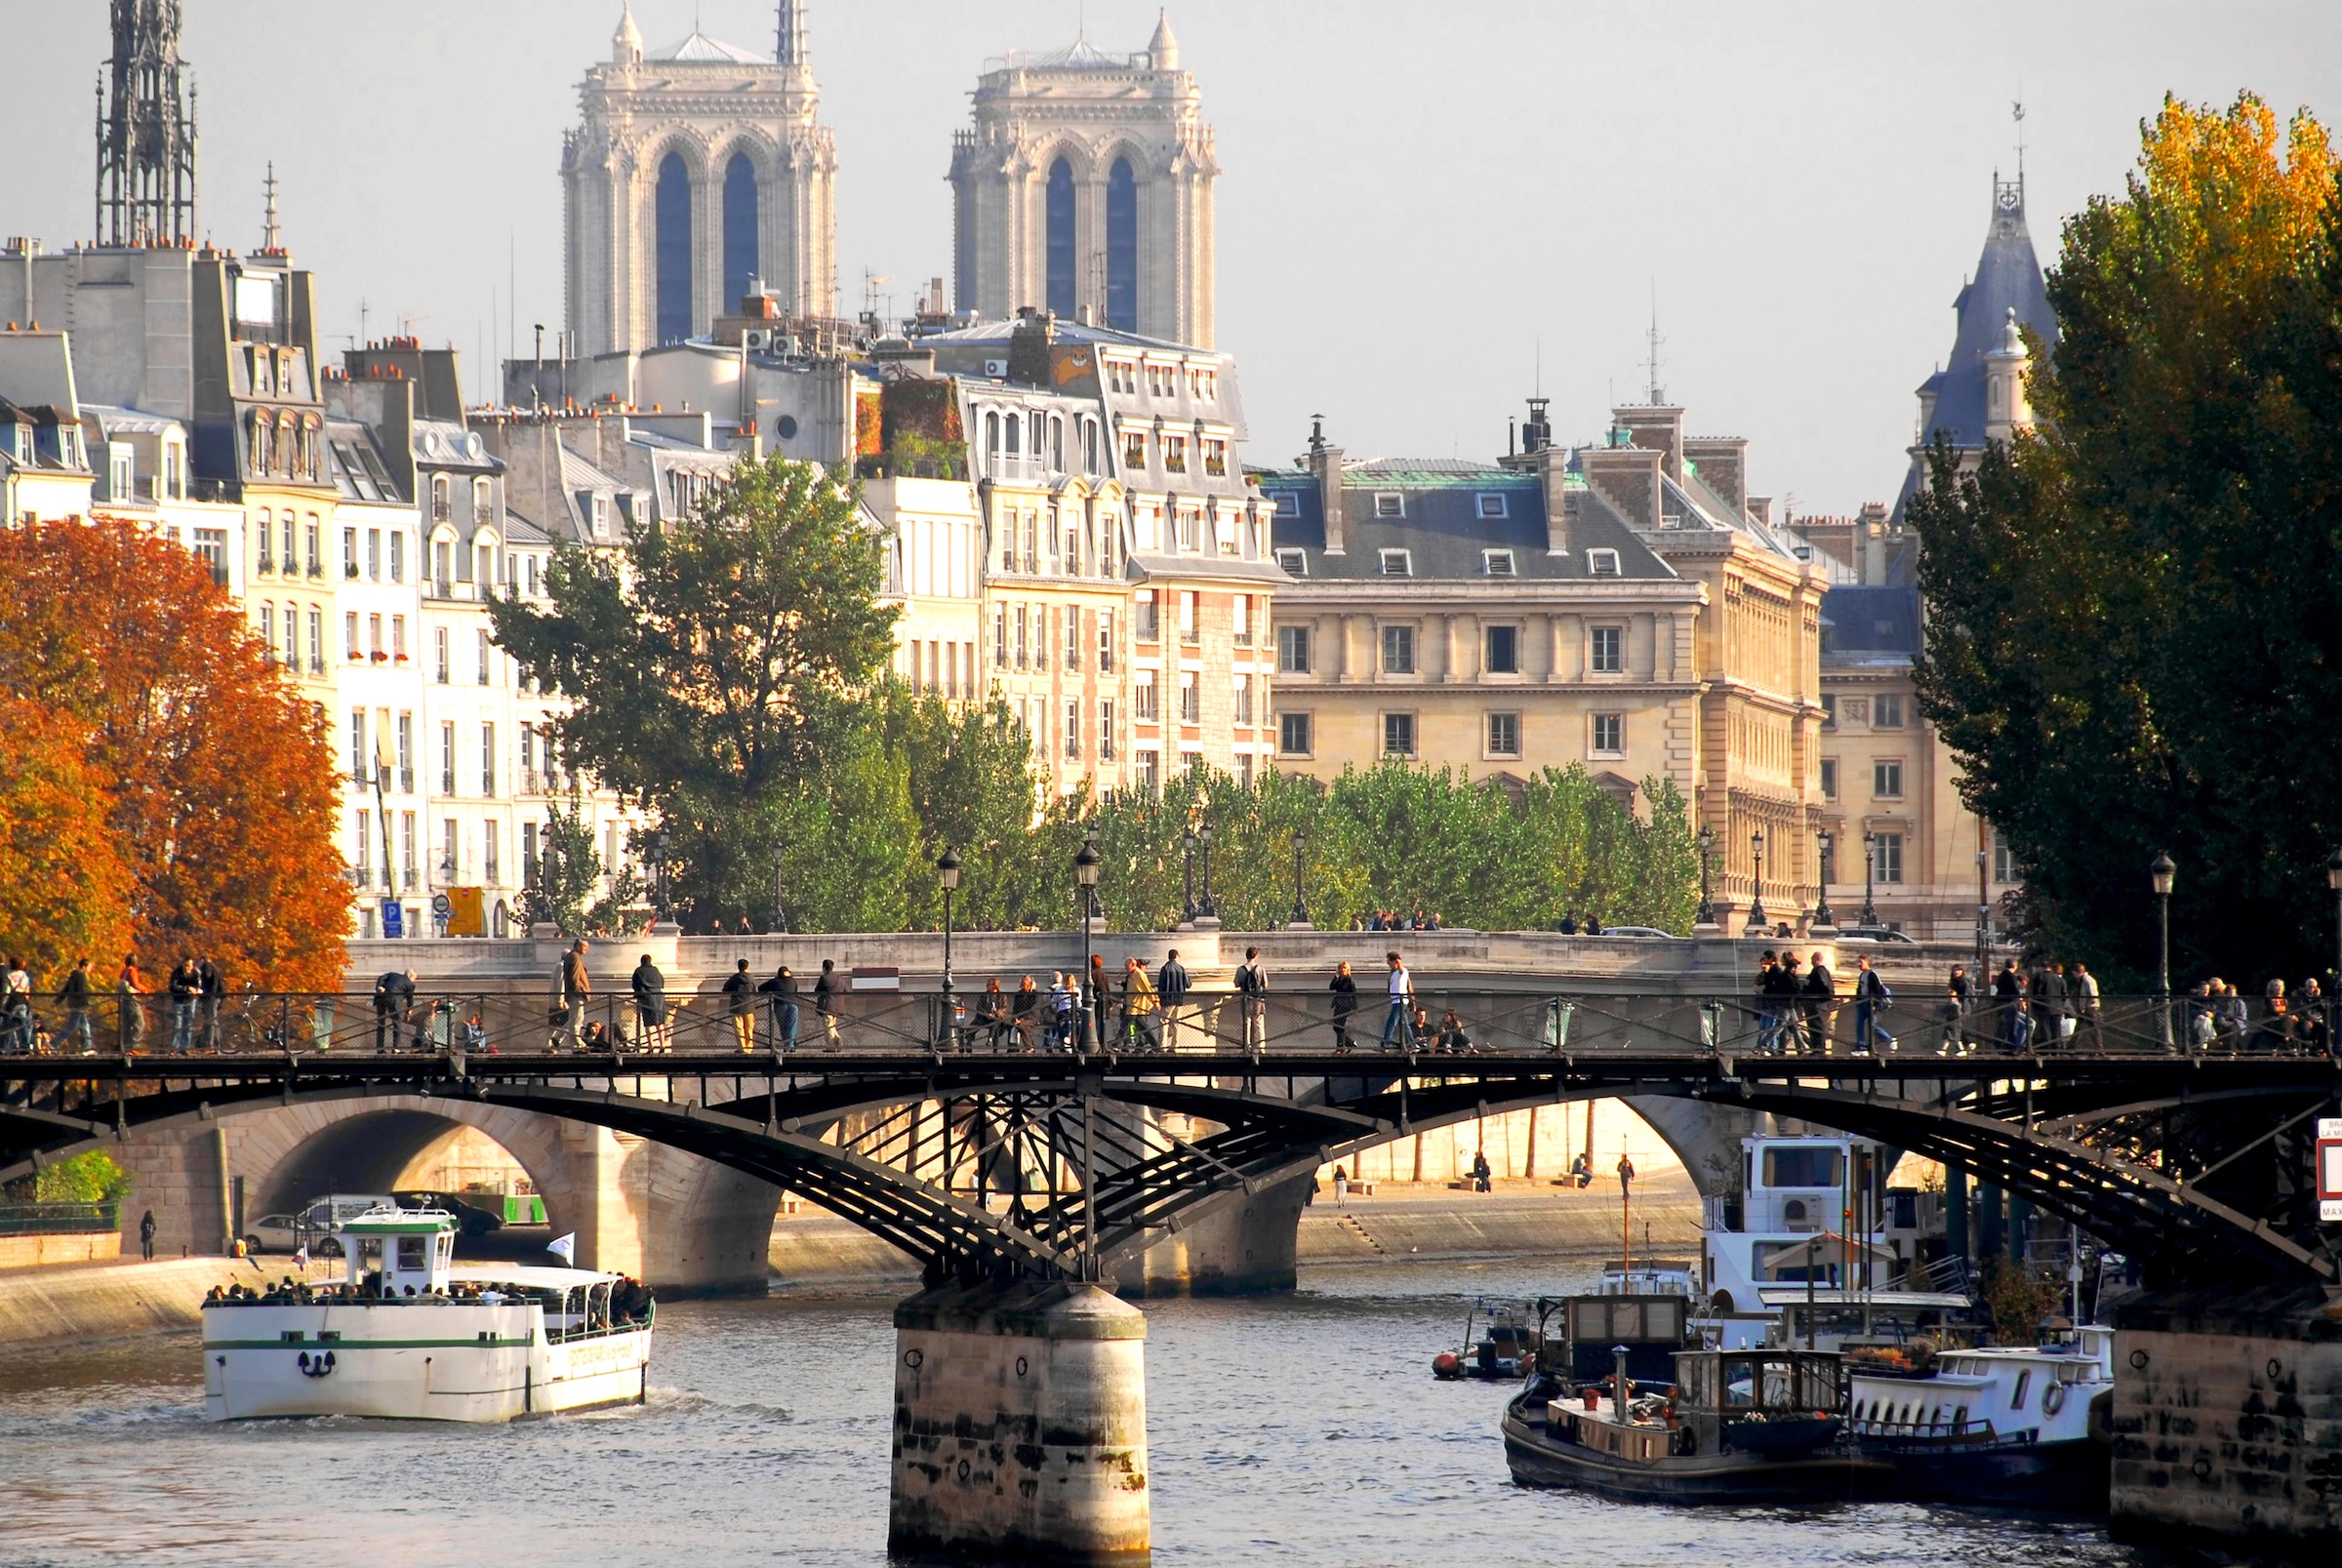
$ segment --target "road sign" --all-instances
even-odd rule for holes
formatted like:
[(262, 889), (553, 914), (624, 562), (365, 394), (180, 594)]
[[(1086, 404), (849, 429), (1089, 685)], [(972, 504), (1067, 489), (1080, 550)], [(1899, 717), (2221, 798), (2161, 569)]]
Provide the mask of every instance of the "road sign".
[(447, 935), (460, 937), (483, 937), (488, 934), (485, 890), (477, 887), (458, 887), (440, 896), (448, 910)]
[(2342, 1118), (2320, 1118), (2317, 1124), (2316, 1171), (2321, 1223), (2342, 1223)]
[(447, 893), (442, 892), (433, 894), (431, 902), (431, 909), (434, 914), (444, 918), (452, 912), (453, 905)]
[(402, 903), (394, 899), (384, 899), (382, 903), (382, 920), (384, 937), (390, 939), (403, 938), (404, 915)]

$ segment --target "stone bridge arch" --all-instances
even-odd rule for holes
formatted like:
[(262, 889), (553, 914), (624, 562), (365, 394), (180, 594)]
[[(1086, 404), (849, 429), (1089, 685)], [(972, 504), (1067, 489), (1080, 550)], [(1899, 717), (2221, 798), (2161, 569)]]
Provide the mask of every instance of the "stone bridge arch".
[(470, 1098), (355, 1092), (298, 1095), (291, 1101), (224, 1105), (133, 1127), (122, 1141), (104, 1137), (82, 1146), (106, 1150), (132, 1174), (134, 1185), (123, 1214), (126, 1255), (137, 1255), (139, 1218), (151, 1209), (157, 1221), (157, 1256), (221, 1251), (227, 1236), (233, 1180), (242, 1177), (248, 1220), (292, 1197), (304, 1171), (337, 1170), (387, 1181), (446, 1130), (469, 1126), (495, 1142), (526, 1171), (545, 1201), (552, 1235), (575, 1231), (577, 1265), (624, 1271), (665, 1288), (705, 1291), (762, 1289), (770, 1273), (770, 1239), (781, 1189), (750, 1175), (668, 1146), (574, 1119)]

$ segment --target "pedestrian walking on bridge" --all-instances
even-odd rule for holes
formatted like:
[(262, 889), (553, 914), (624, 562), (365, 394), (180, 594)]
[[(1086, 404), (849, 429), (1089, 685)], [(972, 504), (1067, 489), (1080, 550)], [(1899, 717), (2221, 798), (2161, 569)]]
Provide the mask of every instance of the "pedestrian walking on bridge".
[(1385, 954), (1389, 970), (1388, 994), (1390, 1007), (1380, 1041), (1380, 1047), (1386, 1051), (1390, 1048), (1395, 1035), (1402, 1050), (1412, 1050), (1416, 1044), (1412, 1025), (1413, 1000), (1412, 979), (1396, 949)]

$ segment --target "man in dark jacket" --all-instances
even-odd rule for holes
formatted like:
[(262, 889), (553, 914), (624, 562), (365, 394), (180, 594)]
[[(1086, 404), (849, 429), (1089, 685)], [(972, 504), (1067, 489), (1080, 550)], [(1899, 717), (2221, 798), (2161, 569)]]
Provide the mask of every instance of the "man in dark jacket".
[(1155, 988), (1163, 1022), (1166, 1049), (1174, 1053), (1179, 1050), (1179, 1025), (1186, 1013), (1187, 1000), (1191, 987), (1191, 978), (1181, 961), (1177, 949), (1168, 951), (1155, 979)]
[(198, 965), (200, 1025), (205, 1049), (216, 1052), (220, 1049), (219, 1013), (226, 989), (224, 975), (212, 958), (206, 957)]
[(1235, 971), (1234, 984), (1238, 994), (1242, 1047), (1248, 1055), (1258, 1055), (1265, 1047), (1265, 1024), (1267, 1008), (1268, 979), (1256, 945), (1246, 948), (1244, 963)]
[(184, 1055), (195, 1044), (197, 1007), (201, 992), (200, 971), (193, 957), (187, 956), (171, 972), (167, 984), (173, 1011), (173, 1051)]
[(845, 986), (845, 981), (836, 975), (834, 960), (825, 959), (814, 986), (815, 1008), (822, 1021), (828, 1045), (834, 1047), (839, 1046), (838, 999)]
[(780, 965), (774, 976), (757, 986), (757, 992), (768, 997), (767, 1005), (774, 1051), (782, 1053), (796, 1047), (800, 1016), (797, 1000), (797, 985), (792, 971), (787, 965)]
[(666, 1020), (666, 1003), (664, 973), (656, 967), (650, 954), (644, 953), (629, 980), (636, 1015), (636, 1049), (643, 1051), (659, 1050), (665, 1043), (662, 1036)]
[(1335, 1054), (1348, 1054), (1352, 1048), (1349, 1021), (1357, 1006), (1357, 986), (1349, 961), (1341, 961), (1329, 985), (1332, 996), (1331, 1010)]
[(1817, 950), (1811, 954), (1800, 992), (1803, 1000), (1810, 1051), (1816, 1054), (1835, 1054), (1831, 1033), (1834, 1013), (1835, 976), (1825, 963), (1823, 954)]
[(379, 977), (373, 991), (375, 1018), (375, 1048), (378, 1056), (395, 1047), (398, 1020), (412, 1003), (415, 991), (414, 978), (411, 972), (389, 971)]
[(1898, 1049), (1896, 1038), (1884, 1028), (1880, 1016), (1891, 1003), (1890, 991), (1866, 955), (1859, 958), (1855, 991), (1857, 1000), (1857, 1054), (1878, 1054), (1878, 1044), (1883, 1041), (1888, 1051)]
[(1993, 982), (1995, 1004), (2001, 1014), (2002, 1046), (2011, 1054), (2021, 1054), (2025, 1048), (2027, 1031), (2023, 979), (2017, 973), (2015, 959), (2005, 959), (2002, 969)]
[(720, 987), (727, 1018), (734, 1032), (740, 1054), (752, 1053), (754, 1041), (754, 1014), (756, 987), (750, 977), (748, 959), (737, 960), (736, 970)]
[(77, 1039), (82, 1055), (95, 1055), (93, 1033), (89, 1017), (92, 989), (88, 969), (88, 958), (77, 959), (73, 969), (60, 988), (57, 999), (64, 1010), (64, 1023), (58, 1049), (65, 1052)]

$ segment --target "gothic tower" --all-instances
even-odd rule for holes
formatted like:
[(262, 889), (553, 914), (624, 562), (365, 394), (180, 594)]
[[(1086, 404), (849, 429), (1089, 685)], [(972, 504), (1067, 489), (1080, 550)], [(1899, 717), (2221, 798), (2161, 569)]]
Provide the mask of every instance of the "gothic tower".
[(949, 176), (954, 194), (955, 302), (996, 320), (1029, 305), (1194, 346), (1212, 347), (1215, 330), (1213, 194), (1218, 166), (1193, 75), (1181, 67), (1178, 45), (1164, 16), (1145, 51), (1125, 56), (1106, 55), (1083, 40), (1045, 55), (1011, 54), (980, 75), (970, 128), (956, 134)]
[(183, 82), (179, 47), (182, 20), (181, 0), (111, 0), (112, 57), (98, 91), (96, 241), (105, 247), (183, 247), (194, 243), (196, 215), (194, 93)]
[(646, 53), (628, 5), (623, 11), (609, 61), (589, 69), (581, 89), (583, 123), (564, 139), (566, 318), (578, 355), (642, 348), (706, 335), (717, 315), (733, 312), (755, 279), (793, 316), (828, 316), (835, 312), (834, 200), (835, 150), (832, 134), (817, 122), (818, 92), (806, 44), (805, 0), (780, 0), (774, 59), (693, 33), (677, 44)]

